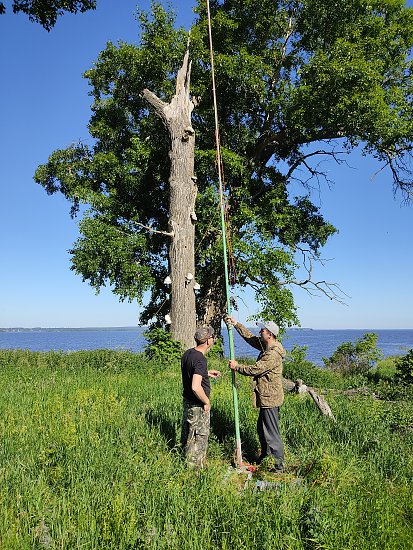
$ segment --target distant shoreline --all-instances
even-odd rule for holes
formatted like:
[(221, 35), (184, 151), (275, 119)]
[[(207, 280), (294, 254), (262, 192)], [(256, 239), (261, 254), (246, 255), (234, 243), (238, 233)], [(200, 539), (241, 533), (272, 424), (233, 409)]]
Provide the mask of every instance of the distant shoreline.
[[(0, 328), (0, 333), (5, 332), (9, 333), (11, 332), (15, 333), (22, 332), (68, 332), (91, 331), (137, 331), (149, 328), (146, 326), (124, 326), (122, 327), (35, 327), (31, 328), (25, 327), (18, 327)], [(367, 332), (382, 331), (406, 331), (413, 330), (412, 328), (330, 328), (321, 329), (304, 327), (292, 327), (287, 329), (287, 331), (298, 331), (302, 332), (309, 331), (363, 331)], [(253, 325), (248, 327), (252, 329), (257, 328)]]
[(28, 328), (22, 327), (0, 328), (0, 332), (64, 332), (71, 331), (75, 332), (80, 331), (135, 331), (144, 328), (148, 328), (143, 326), (137, 326), (133, 327), (48, 327), (50, 328), (40, 327)]

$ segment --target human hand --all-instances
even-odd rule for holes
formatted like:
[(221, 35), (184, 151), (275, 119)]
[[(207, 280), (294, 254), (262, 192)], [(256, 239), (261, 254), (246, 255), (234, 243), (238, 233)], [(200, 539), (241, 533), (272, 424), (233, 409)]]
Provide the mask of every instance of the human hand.
[(208, 376), (214, 379), (218, 378), (221, 374), (221, 372), (217, 370), (209, 370), (208, 372)]
[(204, 404), (203, 406), (204, 412), (209, 412), (211, 407), (210, 402), (208, 404)]
[(230, 360), (229, 363), (229, 368), (232, 370), (236, 371), (237, 369), (238, 364), (236, 360)]
[(224, 316), (224, 321), (229, 327), (234, 326), (238, 323), (237, 322), (233, 316), (229, 315), (228, 314), (225, 318)]

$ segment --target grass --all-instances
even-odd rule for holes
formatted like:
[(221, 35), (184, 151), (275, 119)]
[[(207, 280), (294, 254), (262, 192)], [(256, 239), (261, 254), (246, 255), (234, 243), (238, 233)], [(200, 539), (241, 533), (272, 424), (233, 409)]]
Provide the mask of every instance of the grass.
[[(337, 420), (336, 424), (321, 416), (309, 397), (287, 395), (281, 414), (281, 428), (286, 448), (287, 481), (275, 490), (256, 492), (252, 482), (243, 490), (245, 476), (228, 475), (234, 446), (230, 375), (224, 364), (211, 360), (224, 374), (212, 387), (212, 430), (208, 452), (209, 468), (198, 475), (185, 469), (178, 450), (181, 413), (181, 394), (179, 364), (161, 365), (133, 353), (102, 350), (72, 353), (0, 351), (0, 437), (0, 549), (167, 549), (178, 550), (332, 549), (413, 549), (412, 450), (413, 401), (377, 401), (367, 394), (351, 398), (334, 390), (326, 395)], [(258, 445), (255, 429), (257, 413), (252, 407), (248, 379), (238, 380), (241, 434), (245, 454), (252, 455)], [(299, 478), (303, 480), (300, 484), (287, 482)], [(344, 384), (337, 378), (336, 389)]]

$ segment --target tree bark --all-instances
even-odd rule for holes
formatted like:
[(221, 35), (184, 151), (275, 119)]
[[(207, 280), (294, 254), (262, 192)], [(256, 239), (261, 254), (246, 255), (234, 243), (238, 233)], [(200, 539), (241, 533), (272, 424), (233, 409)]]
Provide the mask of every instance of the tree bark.
[(202, 324), (213, 326), (216, 335), (221, 337), (221, 326), (222, 320), (226, 312), (225, 289), (225, 283), (223, 275), (216, 275), (213, 280), (209, 281), (207, 291), (202, 295), (198, 301), (197, 308), (198, 318)]
[(172, 281), (170, 305), (171, 333), (172, 338), (181, 342), (186, 349), (194, 345), (194, 335), (196, 328), (196, 313), (194, 288), (195, 276), (195, 228), (190, 214), (195, 211), (195, 204), (197, 189), (194, 173), (195, 134), (191, 124), (191, 115), (194, 105), (189, 96), (191, 65), (187, 51), (181, 68), (178, 72), (176, 86), (176, 92), (170, 103), (163, 102), (154, 94), (148, 90), (143, 91), (144, 97), (152, 106), (167, 128), (170, 140), (169, 212), (169, 228), (171, 235), (171, 240), (169, 248), (170, 276)]

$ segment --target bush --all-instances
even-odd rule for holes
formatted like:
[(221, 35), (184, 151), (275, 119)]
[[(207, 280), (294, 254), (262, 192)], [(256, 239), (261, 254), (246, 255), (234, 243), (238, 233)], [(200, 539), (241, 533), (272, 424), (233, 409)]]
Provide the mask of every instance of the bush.
[(338, 382), (337, 377), (334, 373), (328, 372), (324, 369), (318, 367), (313, 363), (306, 359), (306, 354), (307, 346), (302, 346), (302, 347), (295, 345), (288, 354), (284, 362), (283, 375), (285, 378), (293, 380), (302, 379), (305, 384), (309, 386), (336, 388)]
[(381, 351), (377, 346), (377, 335), (373, 333), (367, 333), (361, 338), (356, 340), (356, 343), (348, 342), (341, 344), (329, 359), (323, 358), (324, 366), (331, 370), (340, 372), (343, 375), (366, 374), (373, 366), (382, 355)]
[(395, 362), (396, 358), (395, 356), (390, 356), (383, 359), (379, 360), (375, 367), (368, 372), (367, 376), (369, 381), (374, 383), (378, 383), (384, 381), (391, 383), (395, 382), (396, 368)]
[(404, 356), (397, 358), (395, 362), (396, 366), (396, 376), (397, 380), (404, 384), (413, 384), (413, 349), (410, 349), (408, 353)]
[(148, 343), (143, 350), (150, 360), (151, 359), (162, 361), (169, 361), (180, 360), (183, 352), (182, 344), (178, 341), (172, 339), (169, 333), (163, 329), (159, 328), (155, 328), (144, 333), (144, 336)]
[(294, 345), (294, 346), (285, 358), (283, 372), (283, 376), (292, 380), (296, 380), (297, 378), (301, 378), (306, 383), (316, 367), (313, 363), (306, 359), (307, 346), (300, 346)]

